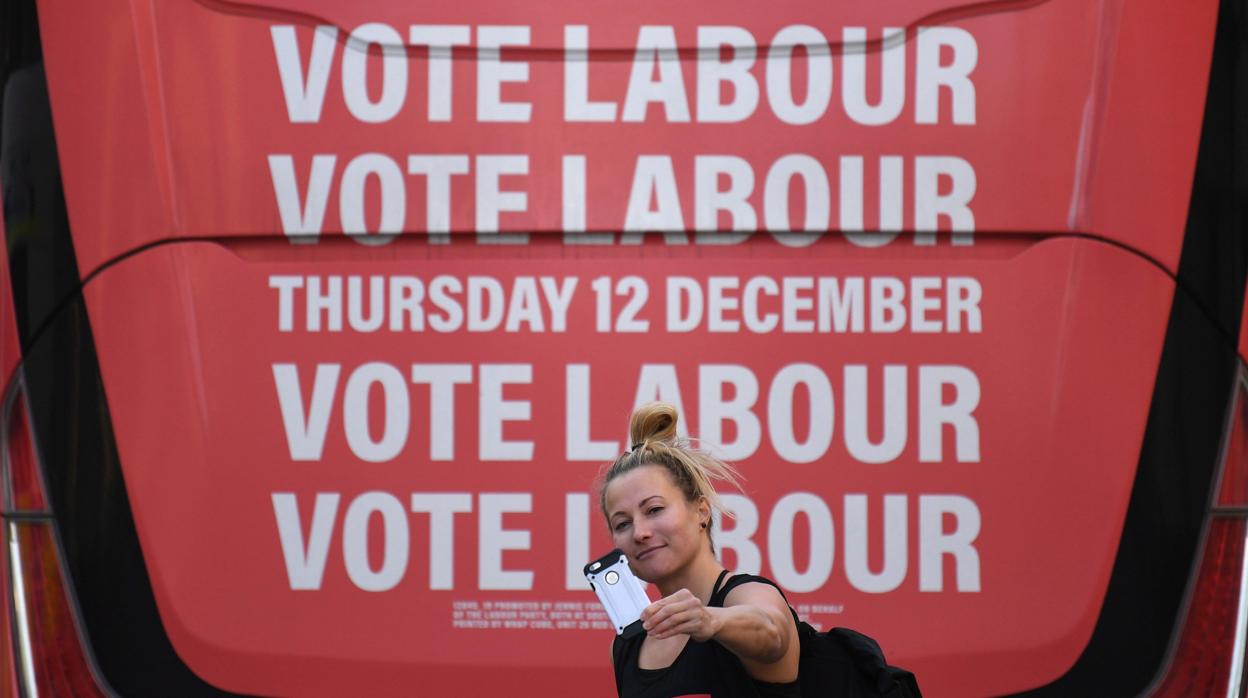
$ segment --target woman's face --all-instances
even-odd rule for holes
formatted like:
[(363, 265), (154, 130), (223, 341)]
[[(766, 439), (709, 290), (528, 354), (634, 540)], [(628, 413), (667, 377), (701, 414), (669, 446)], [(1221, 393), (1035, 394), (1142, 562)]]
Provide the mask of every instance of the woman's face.
[(606, 488), (606, 510), (614, 544), (628, 556), (634, 573), (644, 580), (652, 582), (667, 577), (691, 562), (706, 544), (701, 523), (709, 521), (709, 508), (704, 500), (694, 503), (687, 502), (667, 471), (662, 466), (646, 465), (635, 469), (613, 479)]

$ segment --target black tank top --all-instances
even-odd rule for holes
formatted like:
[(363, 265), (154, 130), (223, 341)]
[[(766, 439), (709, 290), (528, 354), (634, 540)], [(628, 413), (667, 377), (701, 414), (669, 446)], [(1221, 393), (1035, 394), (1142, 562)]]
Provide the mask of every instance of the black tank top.
[[(800, 698), (799, 682), (773, 683), (754, 680), (735, 654), (715, 641), (697, 642), (690, 639), (670, 666), (652, 670), (639, 668), (639, 656), (646, 634), (643, 632), (627, 639), (616, 636), (613, 646), (614, 667), (618, 694), (622, 698)], [(717, 592), (727, 572), (725, 571), (717, 581), (715, 587)], [(722, 599), (716, 599), (713, 592), (713, 606), (722, 605)]]

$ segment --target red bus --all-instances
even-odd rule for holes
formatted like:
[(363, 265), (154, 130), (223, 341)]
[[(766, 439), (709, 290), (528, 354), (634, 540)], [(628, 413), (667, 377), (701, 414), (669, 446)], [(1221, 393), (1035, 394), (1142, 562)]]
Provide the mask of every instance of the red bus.
[(610, 547), (591, 482), (624, 448), (628, 412), (653, 398), (677, 403), (687, 429), (745, 474), (715, 535), (726, 566), (775, 578), (807, 620), (869, 633), (934, 696), (1244, 695), (1248, 441), (1243, 323), (1248, 211), (1248, 17), (1238, 1), (916, 0), (690, 5), (289, 0), (54, 3), (14, 0), (0, 9), (0, 164), (6, 244), (0, 292), (4, 549), (0, 695), (486, 695), (612, 695), (606, 620), (579, 570)]

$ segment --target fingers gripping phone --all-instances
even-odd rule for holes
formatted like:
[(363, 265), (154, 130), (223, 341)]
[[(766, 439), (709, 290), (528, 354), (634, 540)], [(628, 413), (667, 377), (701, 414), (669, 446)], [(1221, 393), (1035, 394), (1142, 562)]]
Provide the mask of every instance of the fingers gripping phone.
[(641, 613), (651, 602), (646, 593), (644, 583), (634, 576), (627, 564), (627, 558), (622, 551), (616, 549), (583, 567), (584, 574), (607, 613), (618, 635), (625, 637), (631, 637), (642, 632)]

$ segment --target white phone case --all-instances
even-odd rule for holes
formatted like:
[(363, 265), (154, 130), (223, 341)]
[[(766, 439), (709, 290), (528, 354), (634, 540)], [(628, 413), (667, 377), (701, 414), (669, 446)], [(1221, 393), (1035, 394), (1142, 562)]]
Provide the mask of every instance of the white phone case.
[(628, 566), (625, 554), (617, 549), (585, 566), (584, 573), (608, 615), (618, 635), (630, 637), (643, 631), (640, 614), (651, 602), (646, 593), (644, 583), (635, 577)]

